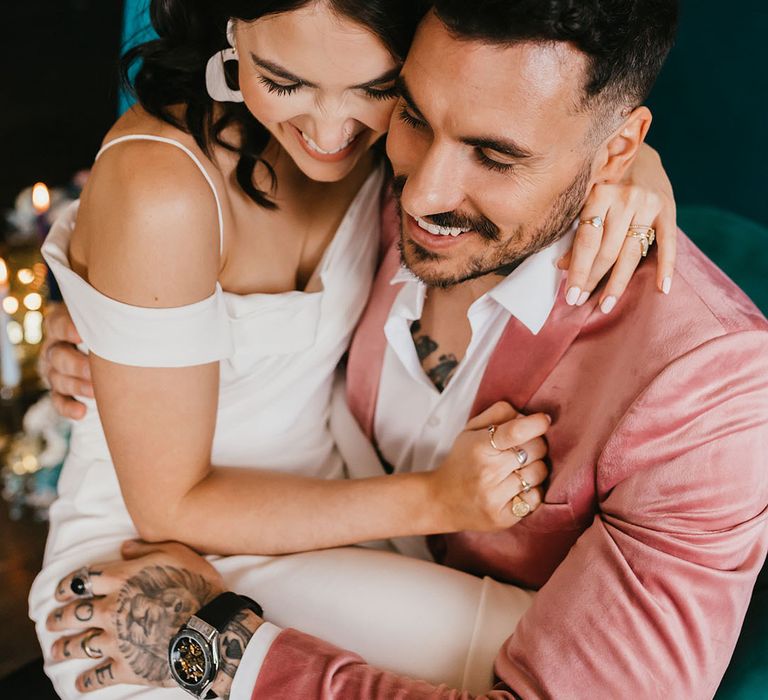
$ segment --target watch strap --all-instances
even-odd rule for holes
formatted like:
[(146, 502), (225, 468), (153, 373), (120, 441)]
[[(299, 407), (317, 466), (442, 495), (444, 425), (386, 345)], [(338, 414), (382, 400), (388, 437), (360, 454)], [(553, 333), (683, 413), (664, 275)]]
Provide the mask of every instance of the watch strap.
[(224, 592), (198, 611), (195, 616), (214, 627), (221, 634), (235, 615), (244, 609), (248, 609), (256, 613), (259, 617), (263, 617), (263, 610), (260, 605), (248, 597), (231, 592)]

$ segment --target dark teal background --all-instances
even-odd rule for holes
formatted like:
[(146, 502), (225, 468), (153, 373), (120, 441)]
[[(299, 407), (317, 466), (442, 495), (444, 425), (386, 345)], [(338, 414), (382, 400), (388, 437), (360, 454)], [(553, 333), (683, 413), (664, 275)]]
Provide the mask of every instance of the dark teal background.
[(649, 102), (656, 116), (648, 141), (660, 151), (673, 183), (679, 203), (714, 206), (732, 211), (768, 225), (768, 34), (768, 3), (763, 0), (737, 0), (731, 3), (714, 0), (687, 0), (682, 3), (682, 18), (678, 39)]

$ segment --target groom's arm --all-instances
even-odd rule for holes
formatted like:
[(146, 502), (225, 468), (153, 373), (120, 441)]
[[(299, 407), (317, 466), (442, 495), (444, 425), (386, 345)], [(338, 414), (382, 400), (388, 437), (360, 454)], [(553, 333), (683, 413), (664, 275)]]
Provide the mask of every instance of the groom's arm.
[[(764, 467), (768, 448), (768, 349), (765, 334), (745, 333), (713, 341), (672, 366), (636, 401), (603, 452), (598, 467), (600, 513), (538, 596), (495, 662), (501, 682), (486, 698), (546, 698), (645, 697), (700, 698), (713, 696), (734, 648), (753, 587), (767, 548), (768, 473)], [(252, 700), (269, 700), (288, 697), (325, 700), (450, 699), (469, 698), (470, 694), (401, 677), (370, 667), (358, 656), (293, 630), (280, 632), (267, 653), (253, 690)]]

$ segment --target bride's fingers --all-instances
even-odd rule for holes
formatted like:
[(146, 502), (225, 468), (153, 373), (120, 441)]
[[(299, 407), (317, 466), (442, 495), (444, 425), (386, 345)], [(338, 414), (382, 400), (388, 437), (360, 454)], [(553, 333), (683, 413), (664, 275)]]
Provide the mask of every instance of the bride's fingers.
[[(546, 442), (543, 438), (539, 437), (527, 442), (522, 445), (516, 446), (519, 454), (527, 458), (523, 464), (526, 466), (544, 458), (548, 453), (548, 446)], [(524, 451), (524, 455), (520, 454)]]
[(486, 429), (492, 425), (499, 425), (515, 418), (521, 414), (508, 403), (501, 401), (496, 403), (475, 417), (468, 421), (465, 430), (481, 430)]
[(547, 479), (549, 475), (549, 469), (543, 461), (539, 460), (527, 466), (512, 472), (505, 479), (500, 486), (503, 491), (503, 496), (506, 501), (510, 501), (516, 496), (523, 496), (533, 491), (534, 487), (540, 487)]
[(587, 281), (584, 287), (584, 293), (580, 301), (582, 305), (610, 270), (615, 266), (620, 259), (627, 232), (632, 221), (634, 212), (630, 209), (616, 206), (608, 211), (598, 254), (595, 259)]
[(68, 660), (91, 658), (97, 660), (111, 656), (113, 651), (104, 630), (96, 628), (91, 628), (76, 635), (64, 636), (56, 640), (51, 649), (51, 658), (56, 663)]
[(674, 203), (665, 205), (655, 224), (658, 249), (657, 267), (657, 286), (665, 295), (670, 293), (673, 279), (676, 257), (678, 232), (677, 230), (676, 211)]
[(604, 228), (603, 227), (609, 207), (608, 190), (596, 188), (584, 208), (582, 212), (573, 245), (566, 285), (566, 302), (572, 306), (585, 302), (586, 286), (595, 260), (600, 250)]

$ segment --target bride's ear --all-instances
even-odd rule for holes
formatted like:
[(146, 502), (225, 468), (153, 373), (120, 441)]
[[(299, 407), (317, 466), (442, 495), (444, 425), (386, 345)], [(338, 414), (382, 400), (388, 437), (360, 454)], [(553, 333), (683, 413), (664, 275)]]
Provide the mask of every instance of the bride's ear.
[(608, 138), (603, 144), (598, 159), (598, 167), (594, 174), (594, 181), (599, 182), (615, 183), (621, 181), (624, 175), (636, 157), (639, 150), (644, 142), (652, 122), (652, 113), (647, 107), (641, 106), (628, 113), (621, 125)]

